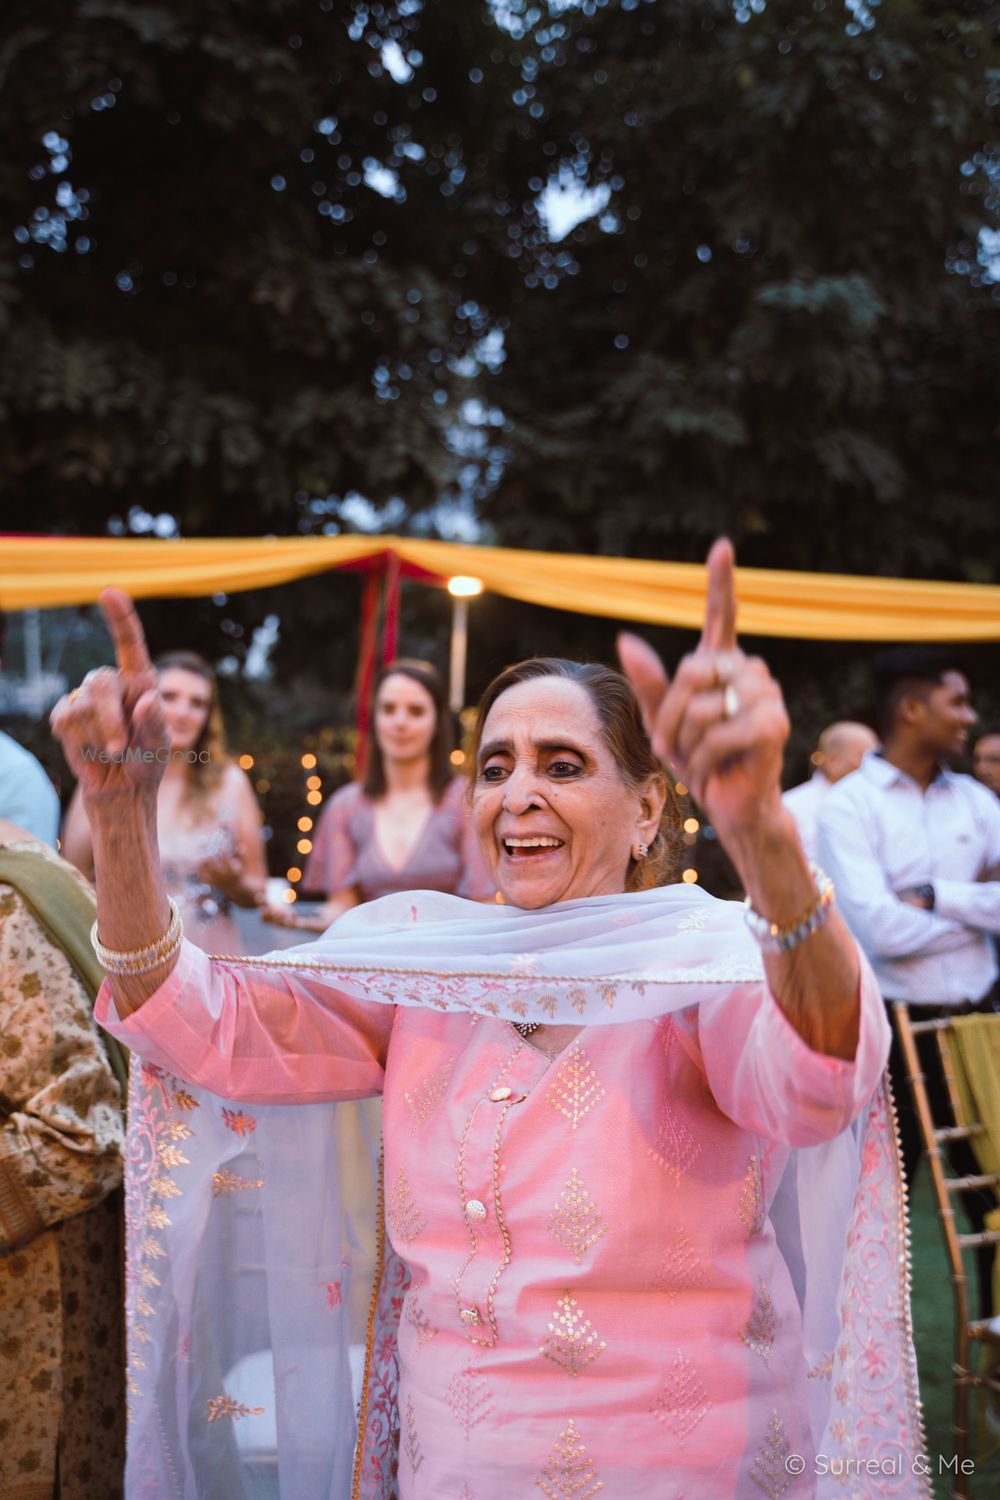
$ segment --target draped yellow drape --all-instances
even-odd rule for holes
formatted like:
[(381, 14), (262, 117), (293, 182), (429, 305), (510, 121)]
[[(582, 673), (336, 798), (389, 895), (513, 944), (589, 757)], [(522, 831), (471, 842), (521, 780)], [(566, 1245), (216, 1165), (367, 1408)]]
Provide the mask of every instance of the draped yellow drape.
[[(700, 627), (706, 577), (702, 565), (471, 546), (394, 537), (351, 536), (329, 537), (230, 538), (182, 540), (0, 536), (0, 608), (16, 609), (90, 603), (108, 583), (124, 588), (135, 597), (193, 596), (271, 586), (335, 568), (376, 566), (393, 554), (399, 558), (405, 575), (439, 583), (458, 573), (479, 577), (486, 590), (518, 600), (626, 621), (694, 628)], [(737, 578), (740, 629), (747, 634), (793, 638), (886, 641), (983, 641), (1000, 639), (1000, 586), (739, 568)]]

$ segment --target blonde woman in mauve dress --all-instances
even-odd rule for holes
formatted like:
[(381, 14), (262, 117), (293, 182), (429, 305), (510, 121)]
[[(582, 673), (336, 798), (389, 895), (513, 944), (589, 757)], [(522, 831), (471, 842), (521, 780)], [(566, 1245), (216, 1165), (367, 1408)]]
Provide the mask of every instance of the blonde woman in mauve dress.
[[(226, 753), (215, 673), (208, 663), (194, 652), (172, 652), (157, 658), (158, 685), (170, 736), (170, 747), (162, 747), (168, 763), (158, 794), (157, 821), (168, 891), (177, 903), (187, 937), (207, 953), (241, 954), (242, 943), (231, 907), (255, 907), (263, 900), (267, 871), (260, 812), (249, 778)], [(71, 802), (63, 831), (62, 854), (89, 879), (94, 880), (94, 860), (90, 829), (78, 789)]]
[(327, 900), (313, 912), (301, 914), (290, 908), (268, 909), (266, 920), (307, 931), (324, 931), (337, 916), (356, 905), (404, 890), (433, 890), (480, 900), (493, 900), (496, 887), (485, 867), (471, 823), (465, 777), (453, 776), (450, 758), (453, 742), (443, 679), (429, 663), (403, 658), (384, 667), (375, 684), (374, 733), (370, 763), (363, 781), (349, 783), (334, 794), (319, 819), (303, 884), (306, 889), (323, 890)]

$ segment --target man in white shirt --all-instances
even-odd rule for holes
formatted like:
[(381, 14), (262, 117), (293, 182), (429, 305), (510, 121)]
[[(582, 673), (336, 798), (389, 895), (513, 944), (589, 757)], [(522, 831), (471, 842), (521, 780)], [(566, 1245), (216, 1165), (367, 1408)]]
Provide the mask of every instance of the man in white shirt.
[[(56, 847), (59, 825), (60, 807), (56, 792), (37, 759), (14, 739), (0, 731), (0, 817), (25, 829), (42, 842)], [(6, 634), (6, 617), (0, 610), (0, 669)]]
[(783, 801), (795, 818), (802, 844), (808, 858), (818, 860), (818, 830), (820, 809), (831, 787), (859, 767), (865, 753), (878, 747), (878, 738), (868, 726), (858, 722), (841, 721), (832, 724), (823, 730), (811, 759), (815, 769), (809, 781), (792, 788), (784, 794)]
[[(947, 770), (944, 761), (963, 752), (975, 719), (968, 680), (954, 656), (938, 648), (908, 647), (885, 654), (876, 667), (883, 750), (866, 755), (859, 770), (830, 791), (820, 814), (820, 862), (835, 881), (840, 910), (871, 962), (891, 1011), (893, 1001), (907, 1002), (922, 1017), (992, 1009), (998, 970), (994, 935), (1000, 932), (1000, 801), (973, 778)], [(922, 1138), (895, 1026), (889, 1066), (896, 1100), (905, 1178), (911, 1182), (922, 1148)], [(934, 1118), (949, 1123), (947, 1092), (934, 1039), (920, 1036), (918, 1043)], [(960, 1173), (980, 1171), (967, 1142), (959, 1141), (949, 1149), (953, 1167)], [(968, 1194), (965, 1204), (977, 1228), (994, 1203), (989, 1195)], [(990, 1248), (979, 1259), (981, 1302), (988, 1307)]]

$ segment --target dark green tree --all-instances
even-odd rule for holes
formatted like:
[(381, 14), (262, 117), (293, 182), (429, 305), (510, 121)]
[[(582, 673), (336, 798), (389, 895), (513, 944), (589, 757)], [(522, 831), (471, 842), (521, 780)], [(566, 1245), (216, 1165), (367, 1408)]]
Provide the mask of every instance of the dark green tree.
[[(382, 519), (406, 527), (457, 485), (461, 402), (474, 392), (497, 274), (508, 272), (491, 236), (494, 160), (501, 154), (512, 78), (512, 40), (482, 4), (423, 5), (420, 0), (32, 0), (6, 7), (2, 52), (0, 203), (8, 230), (0, 243), (0, 475), (3, 523), (9, 529), (93, 533), (259, 534), (351, 529), (360, 523), (350, 497), (364, 495)], [(241, 654), (271, 601), (243, 596), (225, 605), (150, 606), (146, 611), (160, 640)], [(358, 590), (319, 579), (296, 594), (285, 642), (307, 621), (327, 649), (351, 628)]]
[[(767, 566), (992, 579), (997, 565), (999, 271), (979, 233), (997, 228), (998, 5), (965, 0), (846, 7), (834, 0), (671, 0), (587, 0), (572, 8), (517, 0), (507, 8), (523, 49), (522, 111), (537, 144), (533, 163), (522, 149), (521, 215), (510, 231), (524, 283), (493, 394), (506, 419), (504, 467), (482, 508), (503, 539), (525, 545), (696, 559), (721, 529), (733, 534), (744, 562)], [(547, 159), (578, 185), (606, 195), (606, 207), (557, 245), (550, 242), (535, 202)]]
[[(5, 501), (11, 518), (55, 528), (102, 530), (115, 511), (126, 525), (132, 505), (174, 516), (184, 534), (309, 526), (336, 513), (336, 501), (357, 490), (379, 505), (401, 494), (412, 512), (434, 503), (455, 466), (446, 437), (482, 330), (476, 230), (490, 206), (489, 167), (505, 39), (479, 7), (424, 7), (416, 0), (369, 5), (331, 0), (138, 4), (122, 0), (34, 0), (5, 13), (2, 202), (13, 236), (2, 246), (6, 340), (3, 427)], [(316, 502), (302, 514), (293, 507), (296, 494)]]

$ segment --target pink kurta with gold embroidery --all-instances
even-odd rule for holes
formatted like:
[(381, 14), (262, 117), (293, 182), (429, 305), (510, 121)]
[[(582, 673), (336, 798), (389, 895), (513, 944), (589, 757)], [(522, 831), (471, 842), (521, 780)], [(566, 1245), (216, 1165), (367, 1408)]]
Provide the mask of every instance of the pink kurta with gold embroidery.
[[(808, 1050), (762, 984), (737, 984), (703, 1005), (655, 1021), (588, 1027), (554, 1060), (524, 1042), (509, 1024), (491, 1019), (365, 1004), (336, 995), (318, 977), (222, 965), (187, 946), (172, 977), (136, 1016), (112, 1029), (137, 1052), (214, 1092), (274, 1102), (352, 1097), (384, 1089), (387, 1229), (412, 1273), (400, 1330), (401, 1500), (496, 1500), (541, 1494), (553, 1500), (585, 1500), (600, 1493), (626, 1500), (704, 1500), (813, 1494), (808, 1394), (798, 1303), (767, 1214), (791, 1147), (831, 1139), (865, 1106), (883, 1068), (887, 1026), (874, 982), (864, 972), (860, 1048), (850, 1064)], [(805, 1475), (795, 1478), (784, 1467), (788, 1453), (806, 1455)]]

